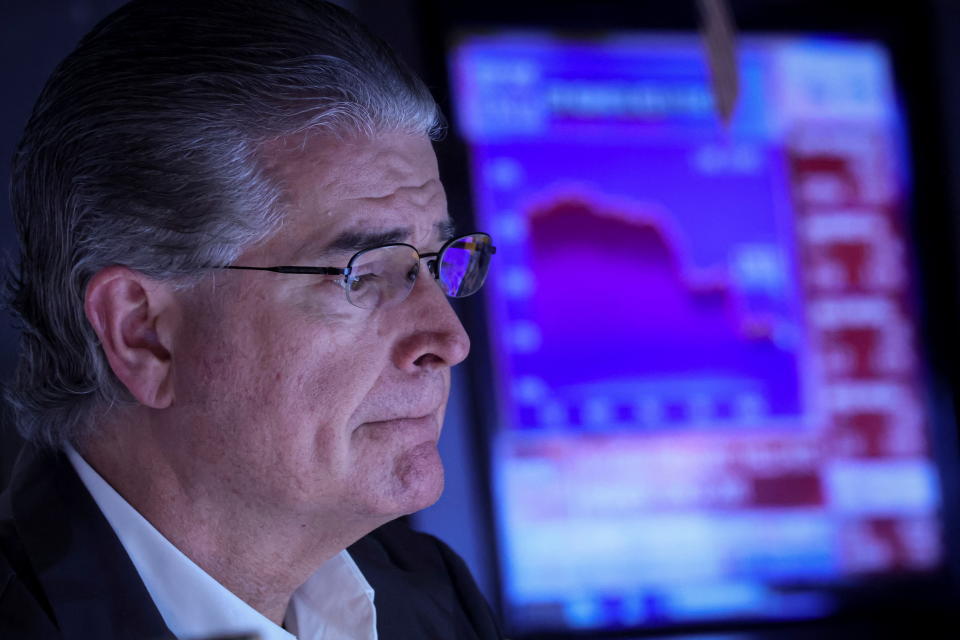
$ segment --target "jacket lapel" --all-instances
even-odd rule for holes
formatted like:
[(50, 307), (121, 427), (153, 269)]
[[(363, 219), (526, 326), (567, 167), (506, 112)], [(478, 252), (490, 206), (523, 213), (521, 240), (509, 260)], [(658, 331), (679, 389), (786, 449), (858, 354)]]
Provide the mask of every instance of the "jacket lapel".
[(11, 488), (11, 499), (14, 522), (32, 566), (49, 602), (64, 640), (95, 638), (102, 640), (156, 640), (173, 637), (165, 625), (127, 554), (110, 526), (78, 477), (64, 454), (38, 451), (27, 446), (18, 460)]
[(458, 618), (455, 614), (455, 598), (445, 569), (438, 553), (404, 525), (395, 522), (384, 526), (350, 546), (348, 551), (374, 590), (379, 640), (448, 640), (452, 638), (464, 639), (472, 637), (458, 628)]

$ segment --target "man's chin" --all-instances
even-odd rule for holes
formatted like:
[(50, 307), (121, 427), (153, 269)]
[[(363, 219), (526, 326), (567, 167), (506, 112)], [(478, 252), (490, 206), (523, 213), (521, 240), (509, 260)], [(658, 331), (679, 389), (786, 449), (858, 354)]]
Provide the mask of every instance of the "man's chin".
[(394, 476), (397, 492), (394, 497), (398, 511), (397, 515), (407, 515), (431, 506), (440, 498), (444, 487), (444, 469), (435, 443), (427, 442), (415, 447), (396, 460), (394, 468)]

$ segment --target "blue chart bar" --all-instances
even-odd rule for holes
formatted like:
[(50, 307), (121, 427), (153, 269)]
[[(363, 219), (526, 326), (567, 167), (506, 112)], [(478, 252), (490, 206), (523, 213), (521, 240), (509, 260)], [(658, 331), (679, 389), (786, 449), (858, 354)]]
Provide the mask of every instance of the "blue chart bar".
[(823, 615), (835, 605), (828, 586), (862, 576), (936, 568), (942, 559), (936, 470), (929, 456), (923, 380), (904, 227), (908, 190), (901, 118), (885, 49), (873, 43), (793, 38), (744, 38), (740, 52), (742, 97), (729, 128), (715, 116), (701, 41), (691, 36), (617, 36), (581, 41), (540, 34), (507, 33), (462, 38), (451, 53), (458, 128), (469, 144), (478, 222), (493, 233), (499, 251), (487, 294), (499, 420), (494, 452), (495, 492), (508, 620), (516, 630), (619, 627), (736, 618), (798, 618)]

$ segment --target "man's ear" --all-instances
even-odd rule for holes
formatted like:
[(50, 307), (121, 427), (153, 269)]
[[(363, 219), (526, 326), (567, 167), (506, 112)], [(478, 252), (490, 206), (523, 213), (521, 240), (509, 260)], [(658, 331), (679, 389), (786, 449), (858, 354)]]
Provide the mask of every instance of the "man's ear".
[(124, 266), (111, 266), (95, 274), (86, 288), (84, 308), (87, 317), (98, 336), (107, 359), (115, 375), (141, 404), (156, 409), (167, 408), (173, 401), (171, 350), (179, 310), (177, 301), (168, 285)]

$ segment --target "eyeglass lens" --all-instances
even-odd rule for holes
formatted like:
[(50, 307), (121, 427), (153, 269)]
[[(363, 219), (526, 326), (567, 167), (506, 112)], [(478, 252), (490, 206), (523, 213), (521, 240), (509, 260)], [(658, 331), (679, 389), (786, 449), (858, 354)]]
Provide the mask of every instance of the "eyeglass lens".
[[(366, 309), (372, 309), (402, 301), (411, 291), (420, 272), (420, 256), (413, 248), (406, 245), (389, 245), (368, 250), (355, 256), (350, 265), (351, 271), (344, 284), (349, 302), (355, 306)], [(451, 241), (437, 257), (437, 273), (440, 285), (446, 295), (453, 297), (464, 297), (475, 293), (483, 283), (488, 269), (491, 251), (491, 241), (488, 235), (479, 233), (461, 237)]]
[(465, 297), (471, 295), (477, 291), (483, 283), (488, 269), (490, 258), (490, 238), (485, 234), (476, 234), (458, 238), (448, 245), (439, 257), (438, 273), (440, 282), (445, 293), (451, 297)]
[(351, 263), (351, 272), (347, 279), (345, 288), (349, 302), (355, 306), (366, 309), (372, 309), (403, 300), (412, 288), (419, 271), (419, 255), (411, 247), (403, 245), (393, 245), (372, 249), (357, 255)]

